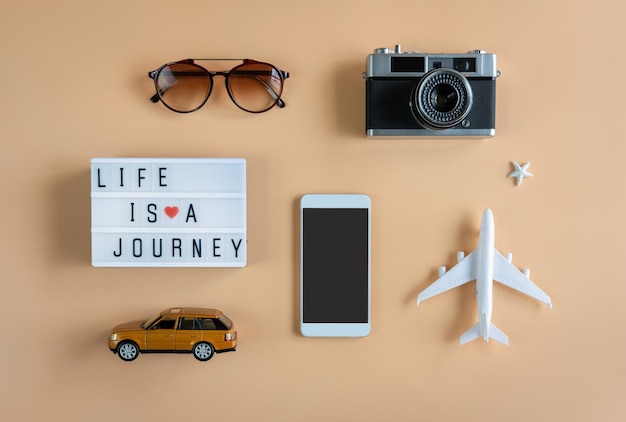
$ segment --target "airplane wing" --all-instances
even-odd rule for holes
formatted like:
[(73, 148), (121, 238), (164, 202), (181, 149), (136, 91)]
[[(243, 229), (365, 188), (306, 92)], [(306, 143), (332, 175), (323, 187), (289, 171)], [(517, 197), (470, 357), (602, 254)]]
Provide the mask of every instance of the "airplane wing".
[(475, 279), (474, 251), (472, 252), (437, 280), (419, 294), (417, 300), (417, 304), (424, 300), (464, 284)]
[(494, 251), (494, 272), (493, 274), (494, 280), (536, 299), (552, 307), (551, 301), (548, 295), (544, 292), (505, 258), (502, 254), (495, 250)]

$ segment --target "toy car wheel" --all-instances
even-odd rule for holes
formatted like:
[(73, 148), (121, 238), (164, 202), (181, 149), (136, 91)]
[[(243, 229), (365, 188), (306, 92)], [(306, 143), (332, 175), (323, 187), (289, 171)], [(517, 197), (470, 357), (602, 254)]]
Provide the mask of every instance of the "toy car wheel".
[(117, 351), (118, 355), (122, 360), (127, 361), (131, 361), (137, 358), (139, 354), (139, 350), (138, 346), (134, 343), (129, 341), (126, 341), (119, 344)]
[(192, 352), (195, 358), (201, 361), (206, 361), (212, 358), (214, 354), (214, 349), (212, 345), (208, 343), (204, 342), (200, 342), (193, 347)]

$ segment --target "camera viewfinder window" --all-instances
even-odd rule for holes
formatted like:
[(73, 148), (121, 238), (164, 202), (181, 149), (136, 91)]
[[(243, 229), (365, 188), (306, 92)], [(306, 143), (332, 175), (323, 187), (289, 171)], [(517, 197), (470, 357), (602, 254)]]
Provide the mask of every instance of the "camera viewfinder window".
[(476, 58), (455, 58), (453, 62), (453, 68), (458, 71), (463, 73), (468, 72), (476, 72)]
[(425, 64), (424, 57), (391, 57), (391, 72), (424, 72)]

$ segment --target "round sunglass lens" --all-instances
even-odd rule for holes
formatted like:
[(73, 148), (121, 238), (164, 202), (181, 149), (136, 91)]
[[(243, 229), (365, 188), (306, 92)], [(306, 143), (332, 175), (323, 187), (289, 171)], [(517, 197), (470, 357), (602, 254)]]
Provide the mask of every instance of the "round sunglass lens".
[(231, 70), (227, 82), (229, 92), (234, 102), (242, 109), (251, 112), (263, 112), (268, 110), (274, 106), (278, 101), (282, 93), (283, 85), (283, 79), (279, 70), (270, 64), (262, 63), (245, 63)]
[(169, 108), (175, 111), (182, 112), (189, 112), (194, 111), (201, 107), (206, 101), (211, 91), (212, 83), (210, 76), (206, 70), (199, 66), (193, 64), (181, 63), (177, 63), (168, 65), (162, 68), (156, 79), (157, 91), (162, 102)]

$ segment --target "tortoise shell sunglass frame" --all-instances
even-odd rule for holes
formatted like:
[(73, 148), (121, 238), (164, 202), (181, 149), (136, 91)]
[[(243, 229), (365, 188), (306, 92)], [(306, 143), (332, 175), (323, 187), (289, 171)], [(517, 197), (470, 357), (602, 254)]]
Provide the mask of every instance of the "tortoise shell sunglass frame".
[[(278, 68), (271, 64), (251, 59), (187, 59), (178, 61), (167, 63), (147, 74), (154, 81), (156, 93), (150, 100), (155, 103), (160, 101), (170, 110), (180, 113), (187, 113), (195, 111), (204, 106), (211, 94), (216, 76), (224, 77), (226, 89), (230, 98), (240, 109), (252, 113), (261, 113), (267, 111), (277, 105), (281, 108), (285, 107), (285, 103), (281, 98), (285, 79), (289, 78), (289, 73)], [(204, 67), (197, 64), (196, 61), (241, 61), (242, 63), (227, 71), (210, 71)]]

